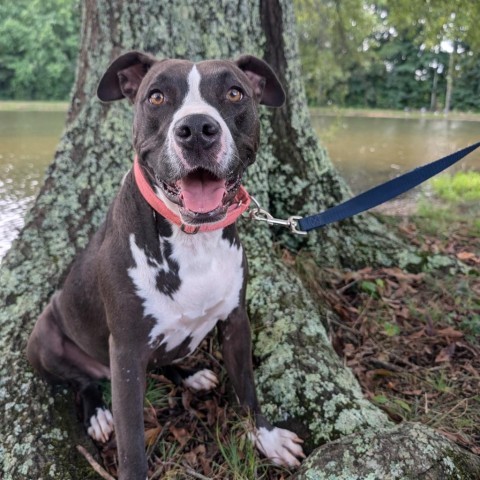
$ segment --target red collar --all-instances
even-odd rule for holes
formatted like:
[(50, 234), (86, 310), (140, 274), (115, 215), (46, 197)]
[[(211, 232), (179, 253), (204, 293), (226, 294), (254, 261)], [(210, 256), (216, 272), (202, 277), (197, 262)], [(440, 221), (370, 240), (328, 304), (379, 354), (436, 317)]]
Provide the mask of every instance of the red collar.
[(151, 186), (146, 179), (140, 166), (137, 155), (134, 160), (134, 178), (142, 196), (154, 210), (168, 220), (180, 227), (185, 233), (192, 234), (199, 232), (207, 232), (221, 229), (234, 223), (241, 214), (248, 209), (251, 200), (249, 194), (241, 185), (234, 200), (234, 203), (230, 206), (224, 219), (215, 223), (205, 224), (197, 226), (185, 225), (182, 221), (181, 217), (168, 208), (165, 204), (155, 193)]

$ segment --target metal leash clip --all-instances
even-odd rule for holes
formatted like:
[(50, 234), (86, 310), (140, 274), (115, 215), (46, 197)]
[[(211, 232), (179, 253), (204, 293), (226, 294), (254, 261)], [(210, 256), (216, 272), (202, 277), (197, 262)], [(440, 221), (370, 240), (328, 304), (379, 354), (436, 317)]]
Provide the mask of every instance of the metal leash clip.
[(282, 219), (278, 219), (274, 217), (266, 210), (262, 209), (258, 201), (251, 195), (251, 201), (255, 204), (255, 208), (249, 213), (249, 218), (255, 220), (268, 223), (268, 224), (273, 225), (286, 226), (293, 233), (299, 235), (307, 235), (308, 232), (304, 231), (298, 229), (298, 221), (303, 217), (299, 216), (290, 216), (287, 220)]

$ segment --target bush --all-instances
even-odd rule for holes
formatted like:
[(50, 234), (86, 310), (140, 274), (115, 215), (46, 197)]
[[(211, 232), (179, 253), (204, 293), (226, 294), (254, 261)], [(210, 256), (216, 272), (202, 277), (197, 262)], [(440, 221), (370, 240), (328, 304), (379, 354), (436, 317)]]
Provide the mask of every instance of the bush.
[(452, 176), (444, 174), (431, 180), (431, 184), (435, 193), (441, 198), (448, 201), (456, 203), (468, 202), (480, 200), (480, 172), (467, 171), (465, 172), (458, 172)]

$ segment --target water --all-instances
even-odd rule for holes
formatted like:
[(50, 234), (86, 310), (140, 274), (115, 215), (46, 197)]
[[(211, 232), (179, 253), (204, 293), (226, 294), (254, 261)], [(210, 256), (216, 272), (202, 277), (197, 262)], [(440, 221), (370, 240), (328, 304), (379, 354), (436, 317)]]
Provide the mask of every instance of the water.
[[(334, 163), (342, 175), (346, 178), (354, 192), (358, 193), (416, 167), (428, 163), (469, 145), (480, 141), (480, 122), (448, 120), (443, 119), (377, 118), (315, 116), (311, 119), (318, 134), (325, 144)], [(459, 169), (480, 170), (480, 151), (476, 151), (448, 171), (452, 172)]]
[(44, 172), (51, 161), (65, 121), (65, 112), (0, 112), (0, 258), (4, 255), (13, 240), (23, 225), (23, 217), (26, 210), (32, 203), (43, 181)]
[[(350, 184), (354, 192), (360, 192), (410, 169), (438, 158), (480, 140), (480, 122), (414, 119), (354, 118), (327, 116), (314, 116), (312, 120), (317, 132), (327, 147), (334, 163)], [(0, 112), (0, 258), (4, 255), (23, 224), (23, 214), (32, 203), (43, 181), (45, 170), (51, 161), (64, 124), (65, 114), (61, 112)], [(480, 152), (475, 152), (461, 162), (460, 168), (480, 169)]]

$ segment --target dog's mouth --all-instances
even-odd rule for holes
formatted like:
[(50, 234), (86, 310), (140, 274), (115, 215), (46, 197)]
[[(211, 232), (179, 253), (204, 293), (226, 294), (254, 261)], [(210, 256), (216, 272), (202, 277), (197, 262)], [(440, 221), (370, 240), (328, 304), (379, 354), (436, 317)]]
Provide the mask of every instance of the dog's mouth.
[(178, 205), (180, 213), (184, 222), (191, 225), (196, 225), (216, 222), (224, 218), (230, 205), (236, 194), (241, 183), (241, 175), (236, 174), (225, 178), (220, 178), (212, 172), (203, 168), (197, 168), (186, 175), (174, 183), (170, 184), (163, 182), (159, 182), (163, 191), (169, 200)]

